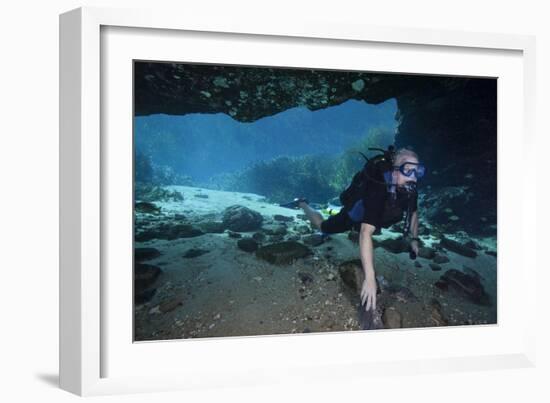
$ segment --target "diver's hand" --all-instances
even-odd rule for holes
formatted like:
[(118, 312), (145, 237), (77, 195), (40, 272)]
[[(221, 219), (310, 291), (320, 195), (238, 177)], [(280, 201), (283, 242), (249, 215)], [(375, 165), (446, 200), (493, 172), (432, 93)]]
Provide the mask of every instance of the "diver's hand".
[(365, 310), (368, 311), (369, 309), (376, 310), (376, 298), (377, 288), (375, 279), (373, 274), (372, 276), (368, 275), (363, 282), (361, 292), (361, 301), (364, 306), (365, 304)]

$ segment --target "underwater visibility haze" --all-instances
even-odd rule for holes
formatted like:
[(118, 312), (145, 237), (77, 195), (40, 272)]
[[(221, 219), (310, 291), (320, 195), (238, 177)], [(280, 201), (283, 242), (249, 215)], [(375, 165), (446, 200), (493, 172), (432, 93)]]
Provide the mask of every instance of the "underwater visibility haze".
[[(134, 337), (135, 341), (376, 329), (491, 324), (497, 323), (496, 206), (496, 81), (491, 79), (418, 76), (361, 72), (147, 62), (134, 62)], [(326, 221), (344, 208), (339, 196), (369, 159), (392, 145), (414, 149), (427, 171), (417, 182), (419, 249), (413, 259), (400, 221), (373, 235), (377, 305), (366, 317), (360, 301), (364, 272), (359, 253), (359, 235), (355, 228), (327, 235), (318, 229), (294, 200), (302, 197)]]

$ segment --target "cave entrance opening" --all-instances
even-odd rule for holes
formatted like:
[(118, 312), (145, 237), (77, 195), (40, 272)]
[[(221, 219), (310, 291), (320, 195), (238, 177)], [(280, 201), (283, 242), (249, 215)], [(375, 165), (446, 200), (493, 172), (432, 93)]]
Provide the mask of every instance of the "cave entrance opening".
[[(307, 176), (308, 167), (312, 169), (311, 176), (324, 176), (328, 182), (335, 175), (341, 176), (361, 166), (362, 158), (357, 151), (367, 153), (368, 147), (384, 147), (393, 144), (397, 125), (396, 116), (397, 104), (394, 98), (376, 105), (350, 99), (342, 104), (314, 111), (301, 107), (290, 108), (274, 115), (265, 117), (252, 122), (242, 123), (223, 113), (209, 114), (166, 115), (162, 114), (136, 117), (134, 129), (136, 158), (145, 159), (160, 185), (177, 184), (182, 181), (205, 187), (228, 188), (232, 176), (248, 172), (248, 176), (256, 176), (258, 181), (262, 181), (260, 168), (274, 167), (268, 175), (275, 175), (277, 169), (281, 169), (281, 176)], [(345, 172), (330, 172), (337, 170)]]

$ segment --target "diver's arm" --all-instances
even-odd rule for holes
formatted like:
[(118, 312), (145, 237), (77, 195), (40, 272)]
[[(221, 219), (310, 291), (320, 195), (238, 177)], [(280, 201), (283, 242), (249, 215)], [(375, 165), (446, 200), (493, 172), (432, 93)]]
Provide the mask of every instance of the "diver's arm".
[(365, 309), (367, 310), (371, 309), (376, 309), (376, 287), (374, 263), (373, 243), (372, 236), (375, 230), (375, 227), (367, 223), (362, 223), (361, 226), (359, 240), (361, 262), (365, 275), (365, 279), (362, 285), (361, 294), (361, 300), (364, 305), (366, 302)]
[(411, 240), (410, 244), (412, 252), (417, 255), (419, 251), (418, 232), (419, 219), (418, 218), (418, 212), (414, 211), (411, 216), (411, 228), (410, 226), (412, 240)]
[(417, 238), (418, 236), (418, 226), (419, 222), (418, 215), (418, 211), (414, 211), (412, 214), (411, 219), (411, 234), (413, 238)]

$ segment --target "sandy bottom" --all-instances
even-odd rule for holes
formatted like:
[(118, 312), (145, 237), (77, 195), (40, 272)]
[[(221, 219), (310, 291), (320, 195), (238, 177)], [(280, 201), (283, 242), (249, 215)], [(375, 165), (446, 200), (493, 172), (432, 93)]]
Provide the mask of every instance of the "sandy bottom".
[[(358, 245), (347, 238), (347, 234), (335, 234), (318, 247), (311, 247), (313, 254), (290, 265), (277, 266), (258, 259), (255, 254), (239, 250), (237, 240), (226, 233), (209, 233), (197, 237), (136, 243), (134, 247), (152, 247), (160, 250), (161, 256), (145, 262), (160, 267), (163, 272), (153, 285), (157, 291), (151, 300), (135, 307), (135, 341), (193, 338), (360, 330), (358, 319), (358, 296), (349, 290), (340, 277), (338, 267), (342, 262), (359, 257)], [(404, 298), (399, 294), (383, 293), (378, 296), (380, 308), (398, 311), (401, 317), (401, 327), (410, 328), (442, 325), (441, 314), (448, 325), (488, 324), (496, 323), (496, 257), (479, 252), (477, 258), (469, 258), (450, 252), (445, 253), (451, 261), (441, 265), (443, 271), (433, 272), (428, 264), (431, 260), (416, 258), (422, 267), (416, 267), (406, 253), (393, 254), (380, 247), (375, 249), (376, 273), (383, 289), (389, 285), (406, 287), (416, 298)], [(297, 216), (301, 211), (282, 208), (265, 202), (262, 196), (232, 192), (224, 192), (188, 187), (169, 187), (184, 193), (184, 202), (155, 203), (162, 208), (161, 218), (168, 222), (177, 214), (184, 214), (186, 223), (201, 219), (221, 220), (224, 208), (238, 203), (261, 213), (268, 224), (274, 214), (292, 216), (295, 222), (288, 226), (307, 223)], [(461, 270), (465, 265), (480, 274), (483, 285), (491, 300), (491, 306), (480, 306), (459, 295), (442, 291), (433, 285), (448, 268)], [(192, 258), (182, 257), (189, 249), (209, 250), (205, 254)], [(379, 240), (389, 237), (397, 237), (397, 233), (384, 230)], [(148, 214), (137, 215), (137, 221), (152, 219)], [(435, 240), (429, 237), (421, 237), (428, 246)], [(438, 313), (434, 314), (434, 298), (440, 306)], [(314, 281), (303, 283), (304, 272)], [(250, 236), (255, 232), (242, 233), (243, 237)], [(486, 239), (477, 242), (492, 242)], [(169, 309), (160, 309), (172, 305)]]

